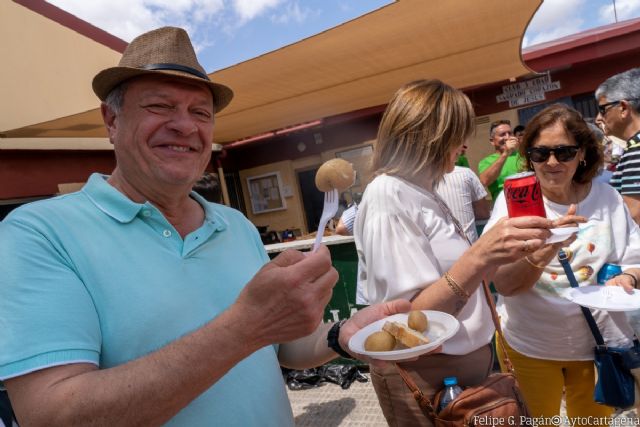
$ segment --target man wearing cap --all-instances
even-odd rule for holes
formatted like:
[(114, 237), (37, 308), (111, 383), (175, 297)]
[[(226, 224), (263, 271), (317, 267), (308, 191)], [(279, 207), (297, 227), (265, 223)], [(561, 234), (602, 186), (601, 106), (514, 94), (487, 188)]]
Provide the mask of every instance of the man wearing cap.
[(506, 120), (498, 120), (490, 124), (490, 142), (494, 148), (495, 152), (480, 161), (478, 167), (479, 177), (482, 184), (488, 189), (494, 202), (498, 195), (503, 188), (505, 178), (518, 172), (519, 171), (520, 157), (517, 151), (517, 139), (513, 134), (511, 128), (510, 121)]
[(161, 28), (134, 39), (125, 51), (119, 66), (104, 70), (95, 76), (92, 87), (102, 102), (101, 111), (118, 164), (110, 176), (93, 174), (80, 192), (26, 205), (12, 212), (0, 226), (0, 380), (4, 380), (20, 424), (26, 425), (174, 425), (178, 426), (241, 425), (293, 426), (293, 418), (279, 368), (280, 364), (294, 368), (317, 366), (345, 352), (349, 337), (367, 323), (411, 307), (408, 301), (396, 301), (361, 311), (345, 323), (321, 324), (321, 318), (337, 278), (326, 247), (308, 256), (296, 251), (286, 251), (269, 263), (256, 229), (238, 211), (208, 202), (190, 189), (203, 173), (211, 155), (214, 115), (229, 104), (234, 93), (224, 85), (211, 82), (197, 60), (186, 31), (176, 28)]
[(640, 68), (635, 68), (610, 77), (597, 88), (595, 95), (598, 105), (598, 113), (596, 117), (596, 122), (603, 127), (606, 133), (628, 142), (625, 150), (616, 166), (610, 184), (619, 191), (636, 223), (640, 224)]

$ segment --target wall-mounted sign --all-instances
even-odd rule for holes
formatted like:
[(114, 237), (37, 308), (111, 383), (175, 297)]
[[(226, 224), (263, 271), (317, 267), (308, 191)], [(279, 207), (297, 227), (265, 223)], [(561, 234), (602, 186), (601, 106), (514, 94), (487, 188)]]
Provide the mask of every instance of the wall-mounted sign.
[(273, 172), (257, 176), (247, 177), (247, 185), (249, 192), (251, 202), (252, 212), (256, 214), (286, 209), (286, 204), (283, 195), (282, 184), (279, 172)]
[(552, 82), (549, 75), (502, 86), (502, 93), (496, 96), (496, 102), (508, 102), (510, 108), (546, 100), (545, 93), (549, 91), (561, 89), (561, 85), (559, 81)]

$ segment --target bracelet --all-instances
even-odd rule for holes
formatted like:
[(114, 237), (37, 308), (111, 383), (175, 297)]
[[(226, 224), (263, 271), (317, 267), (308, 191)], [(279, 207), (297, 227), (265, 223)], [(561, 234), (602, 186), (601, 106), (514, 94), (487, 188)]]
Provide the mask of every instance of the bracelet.
[(633, 280), (633, 285), (634, 289), (637, 289), (638, 281), (638, 279), (633, 274), (624, 272), (619, 274), (620, 275), (626, 275), (632, 278)]
[(346, 359), (354, 359), (353, 356), (348, 353), (341, 347), (338, 339), (339, 337), (341, 327), (346, 320), (342, 320), (332, 325), (327, 335), (327, 343), (328, 347), (332, 349), (336, 353), (342, 357)]
[(532, 266), (539, 269), (543, 269), (547, 266), (543, 265), (540, 265), (536, 264), (530, 260), (528, 256), (526, 256), (525, 255), (524, 260)]
[(446, 282), (455, 295), (456, 295), (461, 298), (467, 299), (471, 298), (470, 297), (469, 293), (457, 284), (457, 283), (451, 276), (448, 272), (445, 272), (444, 275)]

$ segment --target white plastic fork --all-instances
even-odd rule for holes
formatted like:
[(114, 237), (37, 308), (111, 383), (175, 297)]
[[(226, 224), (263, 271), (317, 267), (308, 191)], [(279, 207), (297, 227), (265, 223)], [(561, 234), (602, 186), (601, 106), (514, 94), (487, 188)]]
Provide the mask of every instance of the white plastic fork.
[(324, 205), (321, 217), (319, 224), (315, 241), (311, 252), (316, 252), (319, 247), (323, 237), (325, 228), (329, 220), (334, 217), (337, 211), (338, 207), (338, 193), (337, 189), (332, 189), (331, 191), (325, 192), (324, 199)]

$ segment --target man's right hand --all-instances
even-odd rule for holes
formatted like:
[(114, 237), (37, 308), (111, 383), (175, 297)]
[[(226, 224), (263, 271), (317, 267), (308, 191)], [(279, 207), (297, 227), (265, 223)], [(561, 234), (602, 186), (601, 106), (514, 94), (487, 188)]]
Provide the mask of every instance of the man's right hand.
[(307, 335), (313, 332), (322, 320), (324, 310), (332, 295), (332, 290), (338, 278), (338, 273), (332, 266), (330, 254), (326, 246), (321, 246), (317, 252), (305, 254), (299, 251), (287, 250), (279, 255), (261, 269), (246, 286), (231, 309), (238, 312), (249, 341), (259, 340), (261, 345), (287, 342)]
[(518, 147), (518, 141), (516, 137), (510, 137), (505, 141), (504, 150), (508, 155), (509, 155), (515, 151)]

